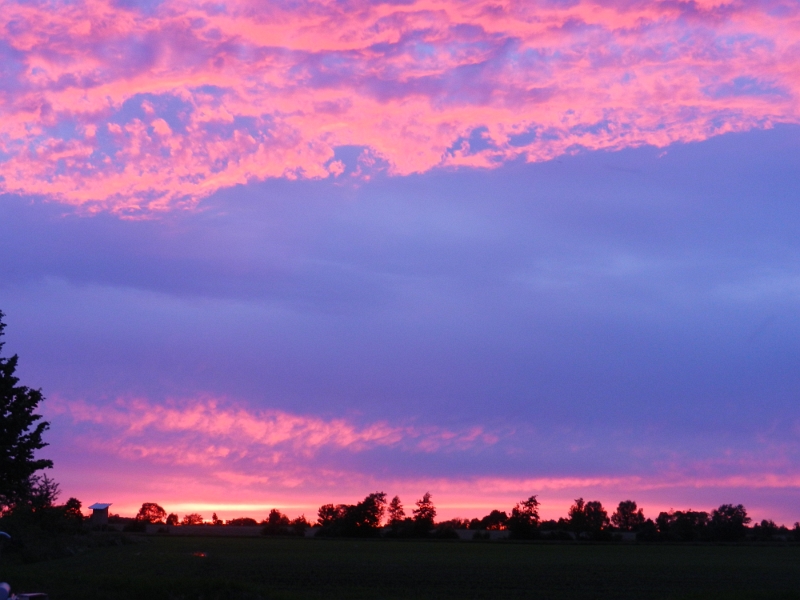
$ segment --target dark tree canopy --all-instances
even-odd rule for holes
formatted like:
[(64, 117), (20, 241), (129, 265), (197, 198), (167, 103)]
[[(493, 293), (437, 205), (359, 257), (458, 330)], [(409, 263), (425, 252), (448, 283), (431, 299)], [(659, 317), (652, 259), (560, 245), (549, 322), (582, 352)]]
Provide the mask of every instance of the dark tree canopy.
[(136, 520), (148, 523), (163, 523), (168, 514), (166, 512), (162, 507), (155, 503), (143, 503), (139, 511), (136, 516)]
[(578, 498), (568, 511), (568, 520), (571, 528), (577, 532), (584, 531), (587, 529), (585, 514), (585, 502), (583, 498)]
[(743, 505), (724, 504), (712, 511), (709, 525), (712, 537), (719, 540), (728, 541), (735, 541), (744, 538), (747, 524), (751, 521)]
[[(19, 379), (14, 376), (19, 358), (15, 355), (9, 358), (0, 357), (0, 510), (5, 510), (28, 498), (35, 483), (34, 475), (37, 471), (52, 467), (52, 460), (35, 458), (35, 453), (47, 445), (41, 437), (50, 425), (34, 412), (43, 398), (41, 391), (18, 385)], [(0, 310), (0, 353), (4, 344), (2, 338), (5, 327), (3, 320), (4, 314)]]
[[(201, 514), (195, 513), (189, 513), (191, 514), (186, 514), (183, 518), (181, 522), (182, 525), (203, 525), (203, 518)], [(169, 520), (169, 516), (167, 516), (167, 520)]]
[(421, 499), (416, 502), (417, 508), (412, 510), (414, 525), (420, 534), (425, 534), (434, 527), (434, 522), (436, 515), (436, 510), (430, 493), (426, 492)]
[(317, 522), (319, 526), (324, 527), (332, 525), (338, 520), (343, 517), (344, 510), (340, 510), (340, 507), (344, 507), (346, 505), (341, 505), (337, 506), (332, 504), (325, 504), (320, 507), (318, 511), (318, 518)]
[(491, 530), (501, 530), (506, 528), (506, 525), (509, 518), (505, 511), (493, 510), (490, 513), (478, 521), (476, 529)]
[(637, 502), (630, 500), (620, 502), (615, 512), (611, 517), (611, 523), (623, 531), (633, 531), (637, 530), (644, 524), (645, 520), (643, 510), (637, 507)]
[[(241, 517), (228, 520), (224, 523), (225, 525), (241, 527), (253, 527), (258, 526), (259, 522), (255, 519), (250, 517)], [(217, 524), (222, 524), (222, 522), (218, 520)], [(212, 523), (214, 523), (213, 516), (212, 518)]]
[(685, 511), (677, 511), (661, 512), (656, 519), (656, 524), (662, 539), (685, 541), (692, 541), (699, 540), (705, 537), (709, 519), (709, 514), (703, 511), (694, 511), (690, 509)]
[(597, 534), (604, 530), (609, 524), (609, 521), (607, 513), (599, 501), (584, 502), (583, 498), (578, 498), (569, 510), (569, 522), (573, 529), (578, 533), (585, 533)]
[(303, 515), (292, 520), (277, 509), (272, 509), (267, 518), (262, 523), (263, 527), (262, 534), (269, 536), (284, 536), (289, 535), (302, 536), (311, 525)]
[(394, 526), (402, 522), (406, 518), (405, 512), (399, 497), (398, 496), (394, 496), (388, 506), (387, 512), (388, 522), (389, 525)]
[(506, 526), (510, 531), (511, 536), (515, 538), (529, 538), (534, 536), (538, 527), (540, 519), (538, 511), (539, 503), (536, 495), (532, 495), (526, 500), (520, 502), (512, 509), (512, 513), (507, 522)]
[(302, 515), (292, 520), (289, 522), (290, 532), (296, 535), (302, 536), (306, 533), (304, 532), (311, 527), (311, 525), (304, 515)]
[(318, 512), (318, 523), (323, 529), (322, 535), (352, 537), (374, 536), (378, 534), (379, 528), (386, 508), (386, 494), (382, 492), (376, 492), (369, 495), (362, 501), (354, 505), (335, 505), (330, 504), (321, 506)]
[(281, 526), (282, 525), (287, 525), (290, 521), (288, 517), (282, 513), (277, 509), (271, 509), (266, 522), (269, 524)]
[(287, 516), (278, 510), (273, 508), (270, 511), (267, 518), (263, 523), (264, 527), (263, 532), (266, 535), (279, 535), (287, 533), (289, 528), (290, 520)]
[(413, 518), (415, 522), (433, 526), (436, 514), (436, 510), (433, 504), (431, 494), (427, 491), (421, 499), (416, 502), (417, 508), (413, 510)]
[(64, 511), (67, 516), (70, 517), (79, 522), (83, 521), (83, 515), (81, 510), (82, 504), (79, 500), (73, 497), (70, 497), (64, 506)]

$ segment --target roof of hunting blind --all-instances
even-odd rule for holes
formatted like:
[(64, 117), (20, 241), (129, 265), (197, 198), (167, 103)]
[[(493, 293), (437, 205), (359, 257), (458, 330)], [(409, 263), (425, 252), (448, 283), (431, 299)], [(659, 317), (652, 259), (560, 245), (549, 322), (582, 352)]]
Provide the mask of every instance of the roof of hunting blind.
[(112, 503), (96, 503), (88, 507), (89, 509), (94, 510), (101, 510), (106, 509), (111, 506)]

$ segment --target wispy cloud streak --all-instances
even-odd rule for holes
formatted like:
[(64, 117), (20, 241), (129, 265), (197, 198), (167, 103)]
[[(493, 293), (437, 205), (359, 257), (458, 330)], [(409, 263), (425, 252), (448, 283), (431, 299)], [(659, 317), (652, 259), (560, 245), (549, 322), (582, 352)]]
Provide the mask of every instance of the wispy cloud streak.
[(254, 410), (213, 399), (204, 399), (156, 404), (144, 399), (122, 399), (105, 406), (76, 401), (54, 400), (51, 409), (55, 415), (68, 418), (74, 426), (87, 425), (95, 429), (83, 437), (84, 442), (99, 450), (99, 445), (121, 458), (147, 461), (164, 464), (215, 468), (227, 465), (283, 465), (287, 467), (310, 461), (320, 454), (342, 451), (356, 453), (385, 447), (408, 452), (441, 452), (491, 445), (498, 441), (498, 437), (480, 427), (452, 431), (436, 427), (391, 426), (386, 423), (374, 423), (360, 426), (346, 419), (331, 419), (293, 414), (276, 410)]
[(77, 205), (132, 213), (190, 204), (220, 188), (267, 177), (367, 177), (379, 170), (402, 175), (450, 165), (490, 167), (515, 158), (544, 160), (578, 148), (612, 148), (703, 139), (724, 132), (799, 120), (800, 7), (789, 1), (599, 2), (535, 2), (436, 0), (396, 3), (312, 1), (258, 3), (240, 0), (217, 4), (171, 0), (134, 7), (102, 0), (71, 2), (20, 2), (0, 0), (0, 174), (3, 191), (42, 195)]

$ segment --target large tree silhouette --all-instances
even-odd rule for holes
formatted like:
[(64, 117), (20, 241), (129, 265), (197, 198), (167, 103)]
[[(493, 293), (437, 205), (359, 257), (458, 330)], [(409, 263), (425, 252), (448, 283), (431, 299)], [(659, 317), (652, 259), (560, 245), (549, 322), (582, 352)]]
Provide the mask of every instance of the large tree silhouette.
[(379, 528), (386, 508), (386, 494), (382, 492), (377, 492), (367, 496), (364, 500), (354, 505), (347, 505), (343, 504), (337, 505), (328, 504), (320, 507), (318, 513), (318, 524), (323, 528), (319, 534), (324, 536), (365, 537), (379, 535)]
[(436, 510), (432, 501), (431, 493), (426, 492), (421, 499), (416, 502), (417, 508), (412, 510), (414, 526), (419, 535), (427, 535), (434, 526), (434, 522), (436, 514)]
[(538, 511), (539, 503), (535, 494), (526, 500), (518, 503), (512, 510), (511, 516), (507, 521), (506, 526), (510, 531), (511, 537), (523, 539), (533, 537), (536, 533), (539, 523), (539, 515)]
[(615, 512), (611, 517), (611, 523), (622, 531), (635, 531), (644, 524), (645, 518), (642, 509), (638, 508), (637, 502), (630, 500), (620, 502)]
[(402, 523), (406, 516), (405, 511), (400, 500), (399, 496), (394, 496), (388, 506), (387, 513), (387, 517), (388, 525), (395, 527), (401, 523)]
[[(50, 425), (34, 412), (40, 402), (44, 399), (41, 391), (18, 385), (19, 379), (14, 375), (18, 364), (18, 355), (7, 358), (0, 357), (0, 511), (4, 511), (29, 498), (36, 484), (35, 472), (52, 467), (52, 460), (35, 458), (35, 452), (48, 445), (42, 439), (43, 434)], [(2, 338), (5, 329), (4, 314), (0, 310), (0, 353), (4, 345)]]
[(147, 523), (163, 523), (167, 516), (166, 511), (159, 505), (155, 503), (143, 503), (136, 516), (136, 520)]
[(569, 510), (569, 522), (574, 531), (579, 534), (588, 534), (596, 539), (607, 527), (609, 522), (607, 513), (599, 501), (584, 502), (583, 498), (578, 498)]
[(744, 538), (747, 530), (747, 525), (752, 519), (747, 516), (747, 512), (743, 505), (725, 504), (712, 511), (709, 526), (712, 536), (716, 539), (726, 541), (735, 541)]

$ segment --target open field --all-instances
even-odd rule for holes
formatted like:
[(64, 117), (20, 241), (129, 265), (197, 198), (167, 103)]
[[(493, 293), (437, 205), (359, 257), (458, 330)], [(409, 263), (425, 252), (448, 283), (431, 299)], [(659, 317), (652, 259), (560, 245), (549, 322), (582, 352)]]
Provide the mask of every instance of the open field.
[(27, 565), (2, 560), (0, 574), (20, 591), (49, 591), (52, 600), (130, 599), (301, 598), (583, 598), (636, 599), (698, 598), (800, 598), (800, 546), (634, 545), (609, 545), (537, 543), (357, 540), (251, 539), (142, 537), (134, 544), (96, 549), (74, 557)]

